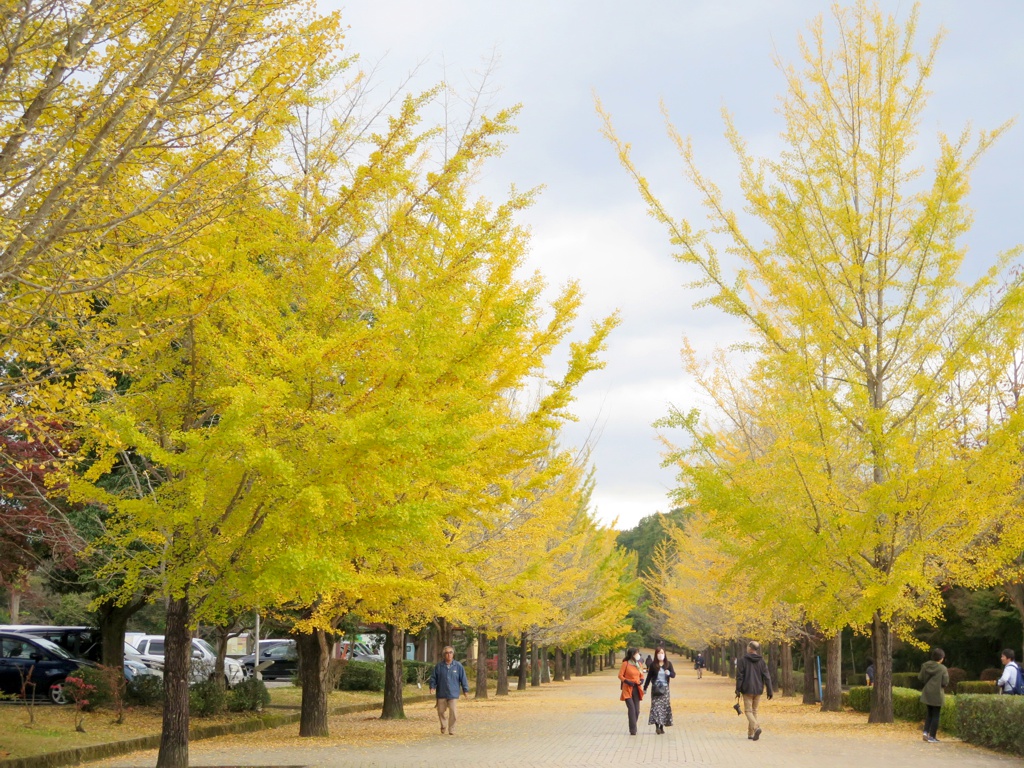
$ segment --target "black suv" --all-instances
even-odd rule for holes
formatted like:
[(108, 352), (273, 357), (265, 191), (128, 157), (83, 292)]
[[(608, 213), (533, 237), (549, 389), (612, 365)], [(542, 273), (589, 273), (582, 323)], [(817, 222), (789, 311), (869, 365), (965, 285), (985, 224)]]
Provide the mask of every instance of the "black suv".
[(22, 695), (23, 683), (28, 683), (23, 690), (37, 697), (49, 697), (54, 703), (63, 704), (67, 701), (64, 692), (64, 684), (67, 677), (89, 662), (73, 657), (61, 647), (43, 638), (15, 632), (0, 632), (0, 691), (6, 694)]

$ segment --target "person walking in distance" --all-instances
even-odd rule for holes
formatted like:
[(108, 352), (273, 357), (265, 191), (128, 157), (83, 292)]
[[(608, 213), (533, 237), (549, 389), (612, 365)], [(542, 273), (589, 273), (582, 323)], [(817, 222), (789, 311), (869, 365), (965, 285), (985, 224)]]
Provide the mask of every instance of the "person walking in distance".
[(664, 727), (672, 725), (672, 714), (670, 698), (670, 680), (675, 678), (676, 674), (672, 663), (667, 659), (664, 647), (657, 647), (651, 664), (648, 668), (646, 679), (643, 688), (645, 693), (650, 685), (652, 694), (649, 723), (656, 725), (656, 733), (660, 735), (665, 734)]
[(641, 663), (642, 656), (637, 648), (628, 648), (617, 678), (621, 681), (621, 690), (620, 699), (626, 703), (630, 735), (637, 736), (637, 725), (639, 710), (639, 704), (643, 697), (643, 692), (641, 685), (643, 678), (643, 669)]
[(698, 652), (694, 662), (694, 667), (697, 673), (697, 678), (701, 680), (703, 670), (706, 666), (704, 658), (702, 653)]
[(766, 663), (760, 654), (760, 643), (751, 640), (747, 645), (746, 654), (738, 660), (736, 667), (736, 684), (735, 689), (736, 697), (743, 697), (743, 710), (748, 722), (748, 739), (756, 741), (760, 738), (762, 730), (758, 722), (758, 707), (762, 694), (766, 694), (768, 700), (772, 700), (773, 694), (772, 683)]
[(436, 693), (436, 706), (442, 734), (455, 735), (455, 730), (457, 714), (457, 702), (461, 692), (469, 693), (468, 681), (465, 670), (462, 664), (454, 659), (454, 649), (450, 646), (443, 648), (443, 660), (434, 666), (429, 681), (429, 689), (431, 693)]

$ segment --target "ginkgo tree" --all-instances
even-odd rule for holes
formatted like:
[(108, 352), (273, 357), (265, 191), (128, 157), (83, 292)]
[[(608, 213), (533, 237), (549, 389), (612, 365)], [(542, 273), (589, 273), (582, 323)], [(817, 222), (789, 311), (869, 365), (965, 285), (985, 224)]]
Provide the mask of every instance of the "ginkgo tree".
[[(748, 211), (768, 233), (762, 243), (753, 242), (715, 184), (700, 171), (693, 146), (671, 129), (688, 175), (706, 205), (711, 226), (703, 231), (671, 214), (630, 160), (629, 147), (605, 127), (652, 214), (667, 228), (678, 260), (697, 275), (707, 302), (745, 322), (761, 358), (758, 384), (769, 383), (770, 408), (788, 428), (773, 436), (771, 457), (751, 458), (759, 466), (745, 487), (756, 500), (739, 526), (758, 537), (769, 557), (785, 558), (791, 500), (801, 515), (820, 514), (818, 554), (855, 589), (847, 607), (851, 623), (872, 628), (877, 676), (870, 721), (892, 721), (891, 646), (894, 627), (931, 615), (937, 589), (983, 558), (995, 564), (1020, 547), (1016, 490), (1022, 467), (1015, 419), (995, 426), (984, 416), (983, 397), (1008, 365), (1021, 337), (1023, 273), (1010, 270), (1018, 251), (1003, 254), (972, 284), (960, 279), (966, 251), (960, 240), (971, 224), (966, 202), (970, 173), (1003, 130), (939, 138), (930, 179), (918, 167), (918, 131), (940, 39), (916, 53), (917, 10), (904, 25), (861, 2), (850, 8), (834, 7), (834, 32), (819, 18), (802, 44), (804, 68), (784, 67), (787, 89), (782, 105), (784, 148), (776, 159), (754, 159), (728, 117), (726, 134), (740, 162), (740, 182)], [(781, 496), (757, 486), (785, 466), (794, 480)]]

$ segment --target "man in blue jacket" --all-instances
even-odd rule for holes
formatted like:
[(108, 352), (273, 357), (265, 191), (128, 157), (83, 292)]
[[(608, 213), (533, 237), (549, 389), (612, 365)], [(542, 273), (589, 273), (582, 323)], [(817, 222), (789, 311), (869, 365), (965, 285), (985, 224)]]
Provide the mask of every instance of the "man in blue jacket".
[(442, 734), (454, 735), (457, 714), (456, 705), (461, 692), (469, 693), (469, 686), (465, 670), (461, 663), (454, 660), (454, 650), (450, 645), (443, 649), (444, 660), (435, 665), (430, 677), (429, 686), (431, 693), (436, 692), (436, 704)]

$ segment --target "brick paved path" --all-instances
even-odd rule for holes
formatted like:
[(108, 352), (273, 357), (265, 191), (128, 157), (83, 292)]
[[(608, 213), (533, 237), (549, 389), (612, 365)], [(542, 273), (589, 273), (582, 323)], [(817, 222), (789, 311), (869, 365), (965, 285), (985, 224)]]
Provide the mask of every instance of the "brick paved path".
[[(1024, 765), (1024, 761), (975, 748), (951, 739), (936, 745), (922, 742), (918, 725), (867, 726), (864, 715), (849, 713), (821, 713), (792, 699), (777, 698), (763, 704), (761, 718), (764, 734), (758, 743), (746, 739), (745, 719), (732, 712), (732, 682), (709, 674), (699, 681), (682, 664), (672, 690), (675, 725), (660, 737), (646, 724), (648, 704), (645, 700), (640, 735), (628, 736), (625, 707), (617, 698), (617, 682), (612, 671), (530, 689), (502, 699), (462, 700), (457, 736), (441, 736), (433, 709), (425, 704), (407, 705), (407, 721), (384, 722), (369, 714), (332, 718), (331, 737), (321, 740), (298, 739), (296, 727), (192, 743), (191, 764), (197, 766), (338, 766), (344, 768), (492, 767), (665, 765), (836, 768), (886, 765), (901, 768), (986, 768)], [(104, 766), (149, 766), (155, 763), (155, 751), (104, 762)]]

